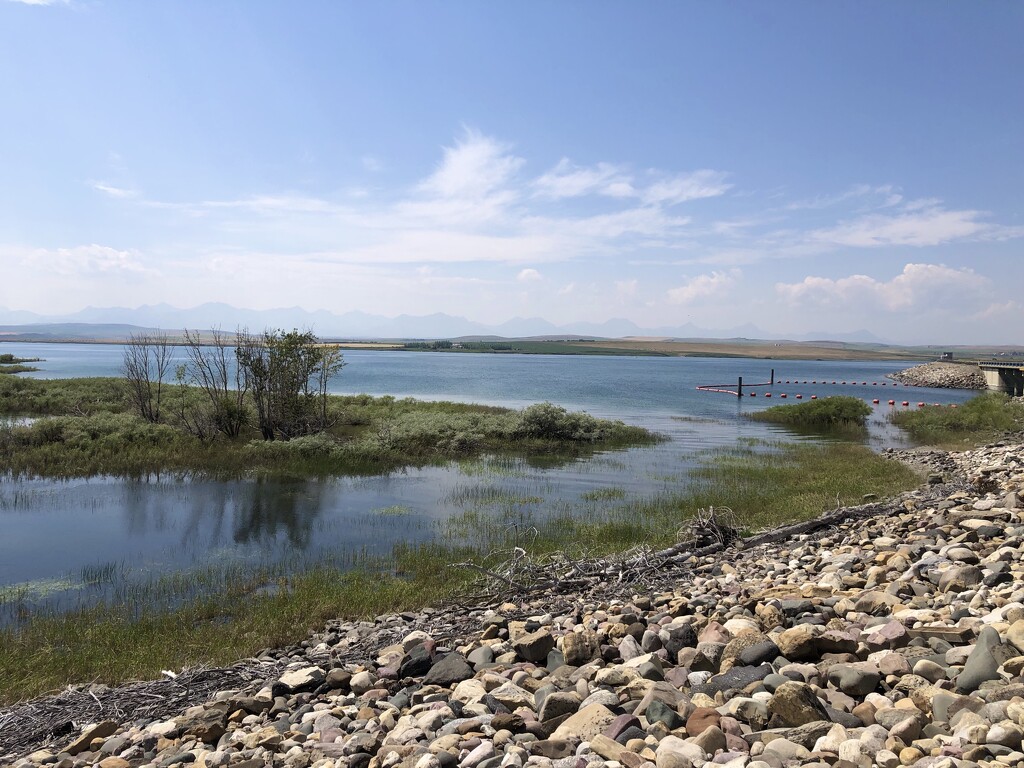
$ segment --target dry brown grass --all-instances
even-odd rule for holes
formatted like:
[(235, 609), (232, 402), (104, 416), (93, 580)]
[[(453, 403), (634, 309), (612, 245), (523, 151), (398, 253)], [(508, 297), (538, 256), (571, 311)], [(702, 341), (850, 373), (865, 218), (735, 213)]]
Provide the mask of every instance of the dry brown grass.
[(569, 344), (579, 347), (638, 352), (650, 352), (678, 356), (725, 356), (767, 359), (844, 360), (888, 360), (919, 359), (921, 354), (898, 348), (877, 349), (852, 347), (841, 343), (753, 342), (708, 341), (694, 342), (643, 339), (575, 342)]
[(322, 346), (328, 346), (335, 347), (339, 349), (351, 349), (355, 350), (360, 349), (402, 349), (404, 345), (400, 343), (374, 342), (325, 342)]

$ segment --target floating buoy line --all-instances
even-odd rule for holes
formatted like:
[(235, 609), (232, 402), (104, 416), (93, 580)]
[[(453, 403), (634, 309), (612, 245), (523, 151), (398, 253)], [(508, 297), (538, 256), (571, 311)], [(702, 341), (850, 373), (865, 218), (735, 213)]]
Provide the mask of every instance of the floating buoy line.
[[(745, 395), (749, 397), (757, 397), (759, 392), (750, 390), (787, 384), (837, 385), (844, 386), (885, 386), (900, 387), (899, 382), (876, 381), (868, 382), (825, 380), (776, 379), (773, 368), (767, 382), (749, 383), (744, 384), (743, 377), (738, 377), (736, 384), (721, 384), (699, 385), (695, 388), (700, 391), (728, 394), (741, 398)], [(864, 401), (876, 406), (881, 404), (880, 398), (865, 399)], [(773, 391), (765, 391), (761, 396), (767, 399), (773, 398)], [(788, 399), (789, 393), (783, 392), (776, 395), (779, 399)], [(894, 399), (887, 399), (887, 405), (895, 407), (898, 402)], [(901, 407), (910, 407), (910, 401), (904, 400), (899, 402)], [(804, 393), (794, 394), (794, 399), (800, 400), (804, 399)], [(809, 400), (818, 400), (818, 394), (810, 394)], [(921, 408), (929, 405), (924, 402), (918, 402), (916, 407)], [(932, 407), (941, 407), (943, 404), (933, 402)], [(945, 404), (949, 407), (956, 408), (957, 404)], [(902, 386), (920, 386), (912, 384), (906, 384)]]

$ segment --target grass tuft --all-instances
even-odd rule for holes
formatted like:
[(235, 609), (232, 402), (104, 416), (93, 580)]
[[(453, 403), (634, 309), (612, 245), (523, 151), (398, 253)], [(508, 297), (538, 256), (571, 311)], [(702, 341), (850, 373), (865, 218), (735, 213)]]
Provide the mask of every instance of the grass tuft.
[(833, 396), (801, 403), (775, 406), (750, 414), (750, 418), (757, 421), (773, 423), (799, 428), (828, 430), (837, 428), (864, 427), (867, 418), (873, 410), (860, 398), (846, 396)]

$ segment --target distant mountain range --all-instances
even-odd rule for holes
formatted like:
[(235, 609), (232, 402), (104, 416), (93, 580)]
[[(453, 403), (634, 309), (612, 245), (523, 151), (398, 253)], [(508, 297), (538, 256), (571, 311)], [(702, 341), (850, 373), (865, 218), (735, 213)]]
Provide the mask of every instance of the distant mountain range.
[(579, 322), (557, 325), (542, 318), (514, 318), (498, 325), (489, 325), (442, 313), (418, 316), (404, 314), (391, 318), (357, 311), (338, 314), (323, 310), (311, 311), (296, 307), (262, 310), (238, 308), (224, 303), (206, 303), (192, 308), (183, 309), (166, 304), (144, 305), (137, 308), (87, 308), (69, 315), (43, 315), (21, 310), (0, 309), (0, 333), (11, 334), (16, 326), (18, 334), (62, 335), (66, 338), (92, 337), (121, 338), (140, 328), (174, 330), (248, 327), (252, 329), (275, 328), (310, 328), (322, 338), (357, 339), (450, 339), (468, 337), (528, 338), (535, 337), (564, 338), (610, 338), (647, 337), (671, 339), (734, 338), (804, 341), (832, 341), (886, 344), (884, 340), (865, 330), (849, 333), (815, 332), (784, 336), (767, 332), (749, 324), (727, 329), (708, 329), (689, 324), (644, 329), (628, 319), (614, 318), (601, 323)]

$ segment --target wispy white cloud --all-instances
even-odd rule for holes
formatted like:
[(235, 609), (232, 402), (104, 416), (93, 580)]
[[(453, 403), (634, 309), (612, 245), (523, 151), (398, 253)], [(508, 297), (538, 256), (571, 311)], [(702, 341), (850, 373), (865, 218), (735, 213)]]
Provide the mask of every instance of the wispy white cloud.
[(35, 269), (66, 276), (94, 277), (121, 274), (155, 274), (155, 271), (143, 264), (140, 252), (133, 250), (122, 250), (96, 244), (92, 244), (66, 248), (44, 249), (4, 248), (0, 253), (5, 253), (11, 258), (16, 258)]
[(845, 202), (856, 200), (860, 201), (869, 198), (871, 203), (874, 207), (888, 207), (899, 204), (903, 198), (902, 194), (892, 185), (879, 185), (857, 184), (840, 193), (821, 195), (791, 202), (784, 206), (786, 210), (819, 210), (833, 207)]
[(737, 267), (726, 271), (715, 271), (709, 274), (702, 274), (686, 280), (682, 285), (668, 290), (668, 297), (671, 302), (677, 304), (686, 304), (698, 299), (702, 299), (720, 295), (734, 287), (743, 273)]
[(422, 191), (441, 198), (468, 199), (479, 199), (506, 187), (524, 164), (524, 160), (512, 154), (508, 145), (472, 129), (466, 129), (462, 137), (453, 146), (443, 147), (443, 159), (434, 172), (418, 186)]
[(339, 215), (352, 212), (350, 208), (315, 197), (287, 193), (276, 195), (261, 195), (237, 200), (217, 201), (205, 201), (197, 206), (206, 209), (242, 209), (265, 215), (275, 216), (295, 214), (324, 214)]
[(130, 188), (122, 187), (98, 181), (92, 181), (89, 185), (94, 189), (111, 197), (119, 199), (129, 199), (139, 197), (139, 191)]
[(576, 197), (591, 194), (597, 194), (619, 198), (636, 196), (631, 177), (618, 167), (610, 163), (599, 163), (596, 167), (588, 168), (574, 166), (567, 158), (563, 158), (554, 168), (534, 180), (535, 195), (554, 199)]
[(679, 174), (662, 179), (652, 184), (641, 193), (641, 198), (645, 203), (673, 205), (697, 199), (716, 197), (722, 195), (733, 186), (726, 182), (727, 174), (717, 170), (703, 169), (694, 172)]
[(808, 234), (807, 240), (841, 246), (860, 247), (901, 246), (933, 246), (952, 241), (978, 237), (993, 232), (993, 226), (981, 220), (984, 213), (974, 210), (948, 210), (933, 200), (925, 203), (911, 203), (894, 214), (871, 214), (854, 219), (840, 222), (835, 226), (813, 231)]
[(621, 280), (615, 282), (615, 291), (618, 298), (623, 299), (632, 299), (637, 295), (639, 284), (638, 280), (634, 278), (633, 279)]
[(805, 305), (810, 304), (839, 307), (879, 307), (888, 311), (904, 311), (924, 308), (945, 310), (951, 306), (962, 310), (970, 303), (983, 299), (991, 284), (990, 280), (968, 268), (954, 268), (939, 264), (911, 263), (905, 265), (901, 273), (886, 282), (860, 273), (836, 279), (810, 276), (797, 283), (777, 283), (775, 289), (777, 294), (791, 305)]
[(13, 2), (26, 5), (39, 6), (62, 5), (70, 5), (72, 0), (8, 0), (8, 2)]
[(517, 275), (516, 279), (520, 282), (537, 282), (542, 280), (543, 278), (540, 272), (533, 268), (523, 268)]

